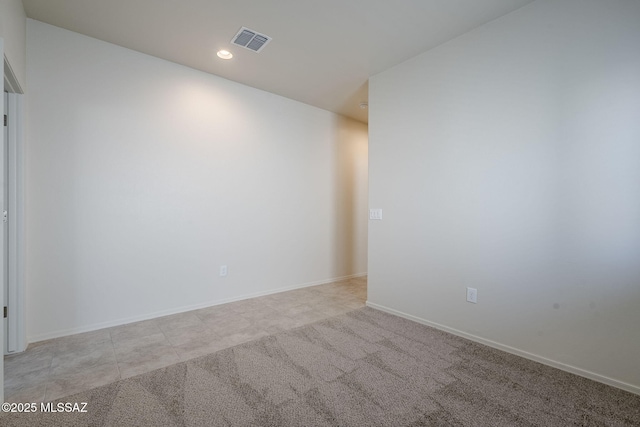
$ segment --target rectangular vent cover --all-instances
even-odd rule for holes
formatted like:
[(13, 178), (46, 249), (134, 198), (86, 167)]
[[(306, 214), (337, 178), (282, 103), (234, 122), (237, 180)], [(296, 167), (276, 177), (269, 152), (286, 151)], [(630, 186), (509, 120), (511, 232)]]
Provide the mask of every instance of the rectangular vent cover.
[(242, 27), (238, 32), (232, 39), (232, 43), (246, 48), (255, 52), (260, 52), (271, 40), (272, 38), (245, 27)]

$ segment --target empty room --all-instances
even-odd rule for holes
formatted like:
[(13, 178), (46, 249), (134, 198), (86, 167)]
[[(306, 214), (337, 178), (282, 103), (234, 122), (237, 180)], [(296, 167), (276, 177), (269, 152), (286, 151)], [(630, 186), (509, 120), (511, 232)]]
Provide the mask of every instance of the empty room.
[(0, 0), (0, 38), (4, 86), (2, 275), (4, 315), (0, 426), (152, 425), (165, 426), (640, 426), (640, 37), (639, 0), (266, 0)]

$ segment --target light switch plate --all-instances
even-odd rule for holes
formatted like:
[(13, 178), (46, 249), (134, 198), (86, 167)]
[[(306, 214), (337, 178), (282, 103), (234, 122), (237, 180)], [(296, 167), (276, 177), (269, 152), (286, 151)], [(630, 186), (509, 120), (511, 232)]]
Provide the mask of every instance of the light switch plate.
[(371, 220), (382, 220), (382, 209), (377, 208), (375, 209), (370, 209), (369, 218)]

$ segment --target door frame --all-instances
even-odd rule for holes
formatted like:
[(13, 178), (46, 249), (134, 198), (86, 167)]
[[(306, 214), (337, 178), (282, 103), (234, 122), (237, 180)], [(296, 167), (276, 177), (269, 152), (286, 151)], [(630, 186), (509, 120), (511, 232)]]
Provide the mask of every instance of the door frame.
[(4, 88), (8, 93), (8, 108), (7, 112), (8, 126), (8, 143), (7, 147), (8, 165), (8, 219), (7, 236), (8, 240), (7, 253), (7, 259), (9, 300), (2, 303), (8, 307), (9, 335), (1, 338), (7, 341), (7, 348), (8, 354), (23, 352), (27, 348), (26, 331), (26, 323), (24, 265), (24, 243), (25, 239), (24, 226), (24, 132), (24, 94), (6, 57), (2, 55), (4, 59), (3, 76)]

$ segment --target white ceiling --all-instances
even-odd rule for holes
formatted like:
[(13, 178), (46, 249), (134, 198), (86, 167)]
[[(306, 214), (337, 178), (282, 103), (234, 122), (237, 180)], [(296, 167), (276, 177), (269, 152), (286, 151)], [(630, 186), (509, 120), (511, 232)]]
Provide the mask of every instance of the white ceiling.
[[(22, 0), (28, 17), (251, 86), (366, 122), (368, 111), (359, 108), (360, 103), (368, 100), (368, 78), (399, 63), (526, 4), (533, 0)], [(272, 41), (258, 54), (231, 44), (231, 40), (242, 25), (272, 37)], [(227, 61), (219, 60), (215, 54), (220, 48), (233, 51), (234, 59)]]

